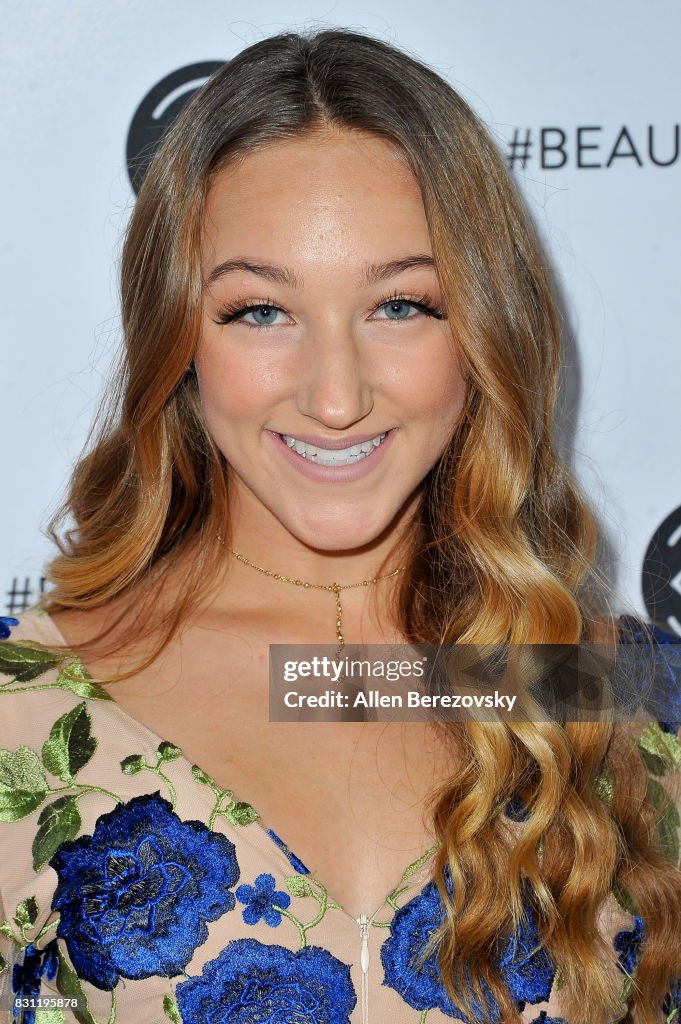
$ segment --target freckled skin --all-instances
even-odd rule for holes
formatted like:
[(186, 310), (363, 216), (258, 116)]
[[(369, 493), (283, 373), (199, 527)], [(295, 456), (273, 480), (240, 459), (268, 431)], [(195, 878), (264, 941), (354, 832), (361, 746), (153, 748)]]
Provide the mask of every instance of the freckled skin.
[[(434, 268), (412, 267), (387, 280), (365, 287), (359, 277), (365, 265), (432, 251), (419, 185), (395, 148), (371, 134), (335, 130), (264, 147), (219, 173), (207, 197), (203, 253), (204, 281), (215, 266), (235, 257), (288, 267), (303, 283), (299, 290), (273, 282), (251, 272), (231, 272), (204, 289), (203, 329), (195, 359), (205, 423), (229, 463), (235, 549), (259, 553), (261, 562), (285, 573), (293, 567), (307, 578), (335, 578), (332, 552), (346, 579), (359, 579), (376, 566), (416, 507), (419, 484), (445, 448), (463, 408), (465, 385), (448, 322), (428, 316), (409, 304), (401, 307), (400, 319), (390, 318), (384, 302), (392, 294), (419, 301), (424, 295), (440, 310), (442, 298)], [(398, 428), (390, 449), (372, 472), (357, 481), (328, 483), (304, 478), (281, 454), (266, 431), (342, 438), (354, 434), (376, 434)], [(262, 330), (248, 325), (260, 322), (253, 313), (231, 324), (216, 323), (221, 309), (239, 299), (244, 304), (269, 303), (281, 309)]]

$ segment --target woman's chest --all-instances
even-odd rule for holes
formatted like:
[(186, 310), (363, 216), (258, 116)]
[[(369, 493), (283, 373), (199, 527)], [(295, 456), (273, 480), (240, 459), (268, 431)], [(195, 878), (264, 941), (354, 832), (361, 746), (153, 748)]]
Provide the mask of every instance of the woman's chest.
[(443, 754), (425, 724), (332, 722), (283, 723), (269, 721), (267, 700), (261, 677), (243, 674), (222, 691), (207, 683), (198, 687), (180, 683), (162, 700), (151, 700), (152, 693), (123, 694), (115, 689), (117, 703), (131, 716), (182, 749), (184, 757), (201, 768), (222, 787), (232, 790), (235, 799), (248, 802), (258, 813), (264, 826), (271, 828), (353, 917), (374, 911), (401, 877), (404, 869), (436, 841), (427, 823), (426, 802), (436, 785), (444, 780)]

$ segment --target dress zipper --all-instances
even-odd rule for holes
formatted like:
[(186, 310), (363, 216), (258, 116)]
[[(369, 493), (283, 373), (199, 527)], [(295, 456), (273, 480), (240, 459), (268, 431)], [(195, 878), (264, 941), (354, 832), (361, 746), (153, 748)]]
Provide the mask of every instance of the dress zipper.
[(368, 1024), (369, 1019), (368, 1014), (368, 984), (369, 950), (368, 940), (369, 924), (366, 913), (362, 912), (356, 920), (359, 926), (361, 943), (360, 954), (361, 984), (362, 1016), (362, 1024)]

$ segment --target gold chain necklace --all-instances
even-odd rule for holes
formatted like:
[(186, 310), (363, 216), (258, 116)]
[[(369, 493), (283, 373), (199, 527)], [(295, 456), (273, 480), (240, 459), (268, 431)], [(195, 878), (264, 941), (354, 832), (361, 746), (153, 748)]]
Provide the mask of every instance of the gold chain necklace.
[(319, 589), (334, 593), (336, 604), (336, 632), (339, 645), (336, 653), (336, 657), (345, 644), (342, 629), (342, 609), (340, 595), (342, 590), (371, 585), (383, 580), (389, 579), (404, 571), (408, 567), (402, 566), (385, 575), (368, 580), (363, 580), (355, 583), (342, 585), (336, 582), (329, 585), (316, 584), (292, 578), (276, 573), (257, 565), (233, 549), (227, 549), (242, 563), (252, 567), (267, 576), (279, 581), (310, 589)]

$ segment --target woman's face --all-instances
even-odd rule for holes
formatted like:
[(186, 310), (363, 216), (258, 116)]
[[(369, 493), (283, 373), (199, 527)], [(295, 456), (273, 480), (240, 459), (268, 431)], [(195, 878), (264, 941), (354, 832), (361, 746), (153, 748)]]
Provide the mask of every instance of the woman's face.
[(264, 147), (218, 173), (207, 197), (203, 251), (204, 305), (203, 326), (195, 361), (206, 426), (228, 462), (231, 488), (244, 521), (257, 530), (273, 518), (304, 544), (322, 550), (347, 550), (370, 543), (415, 508), (418, 485), (445, 449), (462, 410), (465, 388), (448, 322), (442, 316), (441, 297), (420, 190), (414, 177), (389, 143), (367, 133), (330, 131)]

